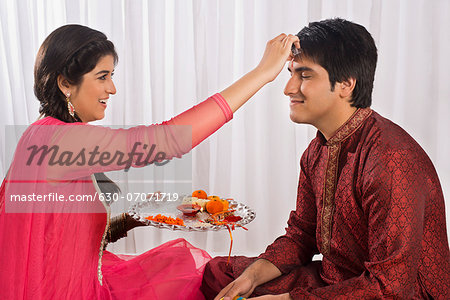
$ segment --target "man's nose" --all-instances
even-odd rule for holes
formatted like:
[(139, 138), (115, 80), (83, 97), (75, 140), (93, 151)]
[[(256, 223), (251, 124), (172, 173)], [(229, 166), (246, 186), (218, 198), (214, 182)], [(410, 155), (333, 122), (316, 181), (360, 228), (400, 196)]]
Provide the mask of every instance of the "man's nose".
[(295, 77), (297, 76), (291, 76), (286, 85), (284, 90), (284, 94), (287, 96), (289, 96), (294, 95), (298, 93), (300, 89), (300, 81)]

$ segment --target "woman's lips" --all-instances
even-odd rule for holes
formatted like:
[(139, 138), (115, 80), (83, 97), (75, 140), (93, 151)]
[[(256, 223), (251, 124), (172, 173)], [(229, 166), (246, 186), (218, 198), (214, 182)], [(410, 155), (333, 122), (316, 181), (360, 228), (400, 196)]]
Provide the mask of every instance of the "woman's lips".
[(107, 107), (107, 99), (102, 99), (98, 101), (100, 102), (99, 103), (105, 108)]

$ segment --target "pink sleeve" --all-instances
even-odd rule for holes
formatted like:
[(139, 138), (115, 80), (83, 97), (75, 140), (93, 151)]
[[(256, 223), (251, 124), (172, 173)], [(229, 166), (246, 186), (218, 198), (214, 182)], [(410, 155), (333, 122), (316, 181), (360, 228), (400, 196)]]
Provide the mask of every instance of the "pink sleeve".
[(226, 100), (218, 93), (217, 93), (206, 100), (186, 111), (168, 121), (162, 123), (162, 125), (192, 125), (192, 148), (196, 146), (209, 136), (211, 135), (227, 122), (233, 118), (233, 114)]
[[(127, 129), (113, 129), (105, 127), (79, 123), (65, 123), (53, 118), (45, 118), (29, 127), (19, 143), (17, 148), (21, 154), (16, 156), (15, 166), (21, 166), (29, 170), (34, 167), (39, 167), (41, 174), (39, 179), (73, 179), (88, 176), (94, 173), (145, 166), (154, 162), (169, 160), (174, 157), (180, 157), (186, 153), (216, 131), (228, 121), (232, 119), (233, 113), (225, 100), (220, 94), (216, 94), (206, 100), (165, 122), (146, 126), (137, 126)], [(34, 172), (26, 171), (14, 174), (29, 174)], [(163, 153), (163, 159), (159, 155)]]

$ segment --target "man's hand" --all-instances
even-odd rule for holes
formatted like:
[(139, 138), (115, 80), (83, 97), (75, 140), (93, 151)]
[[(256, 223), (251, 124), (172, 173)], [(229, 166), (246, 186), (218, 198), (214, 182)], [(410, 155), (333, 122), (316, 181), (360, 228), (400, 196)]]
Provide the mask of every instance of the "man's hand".
[(234, 299), (232, 298), (238, 295), (241, 296), (246, 297), (250, 296), (253, 291), (256, 287), (253, 279), (247, 276), (244, 271), (244, 273), (233, 281), (220, 291), (218, 295), (213, 300), (228, 299)]
[[(288, 292), (284, 294), (276, 295), (267, 295), (251, 298), (246, 298), (249, 300), (293, 300)], [(225, 298), (220, 298), (220, 300), (231, 300), (234, 298), (228, 297), (223, 297)]]
[(251, 295), (256, 287), (269, 281), (281, 275), (281, 273), (277, 267), (269, 261), (264, 259), (259, 259), (254, 262), (237, 278), (220, 291), (218, 295), (213, 300), (219, 300), (223, 297), (230, 300), (234, 297), (238, 295), (243, 297), (247, 297)]
[(288, 294), (290, 293), (284, 293), (286, 294), (274, 295), (266, 295), (258, 297), (250, 298), (247, 299), (249, 300), (292, 300), (292, 297)]

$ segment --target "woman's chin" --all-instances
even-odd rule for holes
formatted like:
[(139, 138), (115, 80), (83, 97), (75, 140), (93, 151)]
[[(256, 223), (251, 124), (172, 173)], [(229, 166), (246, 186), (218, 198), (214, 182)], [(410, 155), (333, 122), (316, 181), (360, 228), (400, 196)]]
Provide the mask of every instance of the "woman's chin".
[(102, 113), (100, 113), (96, 115), (94, 120), (92, 121), (98, 121), (104, 119), (105, 115), (103, 111)]

